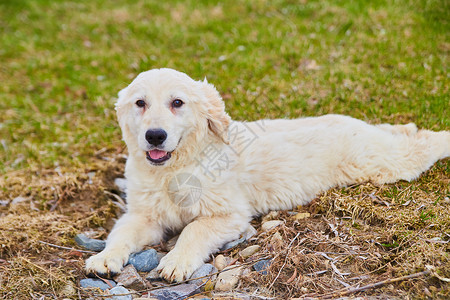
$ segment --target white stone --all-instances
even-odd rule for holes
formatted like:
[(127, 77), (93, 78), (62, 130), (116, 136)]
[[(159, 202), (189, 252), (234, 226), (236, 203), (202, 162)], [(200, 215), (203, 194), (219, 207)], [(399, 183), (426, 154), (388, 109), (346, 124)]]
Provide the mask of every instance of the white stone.
[(240, 266), (239, 267), (233, 266), (226, 268), (222, 273), (219, 274), (215, 287), (215, 291), (227, 291), (231, 290), (236, 287), (239, 281), (239, 278), (243, 271), (244, 267)]
[(221, 254), (214, 259), (214, 265), (218, 271), (222, 271), (227, 265), (228, 263), (226, 258)]
[(284, 223), (280, 220), (270, 220), (272, 221), (267, 221), (262, 224), (262, 229), (263, 231), (267, 231)]
[(243, 249), (240, 253), (241, 257), (243, 257), (245, 259), (251, 256), (260, 250), (261, 247), (258, 245), (253, 245)]

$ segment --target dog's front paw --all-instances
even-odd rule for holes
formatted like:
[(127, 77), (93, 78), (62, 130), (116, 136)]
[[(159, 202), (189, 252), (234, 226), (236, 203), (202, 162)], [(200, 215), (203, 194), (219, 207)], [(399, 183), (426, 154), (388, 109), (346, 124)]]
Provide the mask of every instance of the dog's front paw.
[(189, 278), (195, 270), (199, 268), (202, 264), (204, 260), (193, 257), (192, 258), (192, 254), (186, 253), (182, 253), (171, 251), (165, 256), (161, 260), (156, 270), (160, 272), (161, 277), (165, 279), (170, 282), (180, 282)]
[(114, 251), (103, 251), (93, 256), (86, 260), (86, 273), (89, 275), (97, 275), (101, 277), (111, 277), (118, 273), (120, 273), (124, 264), (127, 262), (128, 257)]

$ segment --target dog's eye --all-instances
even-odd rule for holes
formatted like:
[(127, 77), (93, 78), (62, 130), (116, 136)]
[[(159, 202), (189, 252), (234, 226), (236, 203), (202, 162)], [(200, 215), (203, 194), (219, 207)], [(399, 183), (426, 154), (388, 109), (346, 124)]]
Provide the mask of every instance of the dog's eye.
[(141, 108), (145, 107), (146, 104), (144, 100), (137, 100), (135, 104), (139, 107)]
[(172, 107), (177, 108), (181, 107), (184, 103), (183, 101), (179, 99), (175, 99), (174, 101), (173, 99), (172, 106)]

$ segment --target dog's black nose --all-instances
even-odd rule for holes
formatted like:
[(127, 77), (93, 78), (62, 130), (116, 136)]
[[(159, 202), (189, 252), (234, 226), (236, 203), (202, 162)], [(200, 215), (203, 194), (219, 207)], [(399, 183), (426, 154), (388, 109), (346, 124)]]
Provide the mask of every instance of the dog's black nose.
[(154, 146), (156, 146), (160, 145), (165, 141), (167, 137), (167, 132), (162, 129), (151, 129), (146, 132), (145, 137), (148, 142), (149, 143)]

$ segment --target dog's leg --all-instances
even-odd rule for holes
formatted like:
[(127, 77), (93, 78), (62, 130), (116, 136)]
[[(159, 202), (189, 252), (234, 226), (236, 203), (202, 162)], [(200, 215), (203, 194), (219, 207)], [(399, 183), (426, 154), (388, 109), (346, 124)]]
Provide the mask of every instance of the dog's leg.
[(161, 272), (161, 276), (167, 280), (180, 282), (188, 278), (196, 269), (200, 267), (210, 254), (217, 250), (225, 243), (238, 237), (240, 233), (244, 231), (250, 221), (250, 217), (239, 215), (230, 215), (226, 216), (221, 216), (203, 217), (196, 220), (186, 226), (182, 232), (174, 248), (166, 256), (162, 258), (157, 270)]
[(151, 221), (148, 216), (132, 213), (127, 213), (120, 218), (109, 235), (107, 240), (105, 249), (101, 252), (89, 258), (86, 262), (86, 272), (89, 274), (96, 274), (107, 277), (120, 272), (123, 266), (128, 260), (130, 254), (137, 251), (141, 250), (145, 245), (158, 243), (161, 239), (164, 231), (156, 223)]

